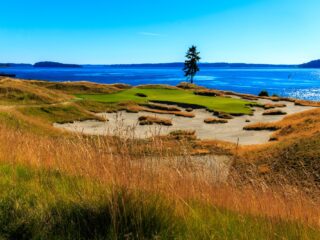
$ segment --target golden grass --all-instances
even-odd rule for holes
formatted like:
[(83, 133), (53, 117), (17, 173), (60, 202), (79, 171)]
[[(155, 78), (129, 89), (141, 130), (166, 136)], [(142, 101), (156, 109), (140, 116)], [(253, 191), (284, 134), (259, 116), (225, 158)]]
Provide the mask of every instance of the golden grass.
[(281, 120), (276, 122), (260, 123), (250, 124), (244, 127), (245, 130), (266, 130), (277, 131), (271, 136), (282, 140), (290, 138), (303, 138), (309, 136), (311, 136), (320, 131), (320, 109), (311, 109), (313, 110), (302, 111), (304, 112), (289, 115), (285, 117)]
[(75, 97), (62, 93), (58, 92), (39, 86), (34, 86), (26, 80), (12, 79), (8, 78), (4, 78), (0, 80), (0, 103), (5, 104), (45, 104), (56, 103), (60, 102), (69, 101)]
[(0, 161), (13, 164), (21, 164), (33, 167), (59, 170), (69, 175), (82, 176), (95, 180), (103, 184), (112, 184), (130, 189), (135, 189), (160, 194), (176, 204), (178, 208), (184, 208), (189, 200), (194, 200), (244, 213), (248, 213), (260, 216), (268, 216), (286, 219), (295, 219), (311, 224), (318, 225), (320, 210), (318, 203), (299, 192), (288, 192), (287, 186), (279, 186), (274, 189), (266, 186), (262, 189), (257, 186), (240, 188), (234, 186), (233, 181), (239, 181), (240, 177), (235, 174), (230, 180), (229, 184), (219, 182), (219, 173), (214, 167), (192, 159), (193, 147), (186, 141), (175, 141), (169, 144), (162, 138), (154, 138), (148, 141), (135, 141), (115, 138), (72, 136), (58, 137), (40, 136), (15, 130), (11, 130), (1, 126), (0, 131)]
[(309, 101), (305, 100), (297, 100), (297, 99), (293, 102), (295, 102), (295, 105), (306, 106), (316, 107), (320, 107), (320, 102)]
[[(320, 169), (320, 150), (319, 146), (320, 142), (320, 109), (313, 109), (307, 111), (287, 116), (281, 121), (270, 123), (261, 123), (248, 125), (245, 129), (254, 130), (276, 130), (271, 136), (272, 142), (267, 144), (251, 146), (245, 146), (239, 147), (236, 154), (237, 160), (234, 164), (235, 170), (244, 178), (243, 182), (247, 183), (260, 181), (269, 186), (278, 186), (280, 183), (285, 186), (291, 186), (292, 191), (299, 189), (316, 198), (319, 198), (320, 181), (319, 177)], [(289, 190), (283, 190), (288, 192)]]

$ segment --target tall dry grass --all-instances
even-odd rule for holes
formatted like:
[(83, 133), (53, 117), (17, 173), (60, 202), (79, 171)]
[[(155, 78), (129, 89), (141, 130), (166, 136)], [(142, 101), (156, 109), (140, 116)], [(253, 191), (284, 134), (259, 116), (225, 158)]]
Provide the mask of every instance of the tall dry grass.
[(182, 141), (176, 141), (169, 143), (164, 138), (153, 138), (147, 141), (112, 137), (91, 137), (79, 135), (55, 137), (41, 136), (1, 127), (0, 132), (0, 159), (2, 163), (20, 164), (41, 169), (57, 170), (71, 176), (82, 176), (106, 186), (115, 186), (130, 190), (137, 190), (163, 196), (168, 199), (178, 212), (183, 215), (185, 211), (191, 207), (190, 202), (196, 201), (207, 205), (224, 208), (242, 213), (287, 220), (297, 220), (315, 226), (320, 225), (320, 217), (319, 199), (308, 197), (305, 193), (280, 182), (275, 186), (271, 187), (261, 182), (257, 186), (257, 181), (252, 180), (253, 184), (241, 183), (242, 176), (237, 176), (236, 172), (230, 170), (230, 161), (238, 160), (232, 158), (228, 160), (213, 156), (196, 158), (191, 156), (192, 148), (188, 142)]

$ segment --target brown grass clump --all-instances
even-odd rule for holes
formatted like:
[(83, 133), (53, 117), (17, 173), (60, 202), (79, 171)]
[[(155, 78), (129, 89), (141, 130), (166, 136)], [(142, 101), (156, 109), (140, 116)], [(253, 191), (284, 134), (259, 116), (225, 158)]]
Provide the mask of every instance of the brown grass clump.
[(263, 107), (264, 109), (268, 109), (281, 108), (286, 107), (286, 104), (276, 103), (277, 104), (266, 103), (268, 104), (264, 104)]
[(216, 116), (219, 118), (224, 119), (231, 119), (235, 118), (231, 115), (226, 113), (215, 111), (214, 114)]
[(224, 119), (212, 118), (208, 118), (204, 120), (205, 123), (210, 124), (220, 124), (227, 123), (228, 121)]
[(170, 111), (174, 111), (178, 112), (182, 110), (181, 109), (177, 107), (173, 106), (166, 105), (157, 103), (145, 103), (147, 104), (142, 104), (142, 106), (144, 106), (148, 108), (159, 110)]
[(202, 89), (194, 91), (195, 96), (196, 95), (207, 96), (213, 96), (211, 97), (217, 96), (221, 96), (223, 95), (220, 91), (208, 89)]
[(221, 91), (223, 94), (228, 95), (240, 97), (246, 100), (258, 100), (259, 98), (258, 96), (250, 94), (243, 94), (230, 91)]
[(280, 126), (276, 126), (272, 123), (263, 123), (259, 122), (261, 123), (255, 123), (247, 125), (243, 128), (244, 130), (251, 131), (260, 131), (262, 130), (275, 131), (281, 128)]
[(126, 110), (126, 111), (134, 113), (137, 113), (142, 111), (147, 112), (159, 114), (171, 114), (177, 116), (192, 118), (196, 116), (194, 114), (190, 112), (186, 112), (182, 111), (179, 109), (179, 111), (173, 110), (175, 111), (163, 110), (155, 109), (144, 106), (134, 105), (135, 104), (131, 104), (123, 108)]
[(181, 140), (185, 140), (189, 141), (192, 140), (196, 140), (196, 131), (194, 130), (177, 130), (170, 132), (169, 136), (168, 134), (169, 139)]
[(187, 89), (206, 89), (206, 88), (199, 86), (198, 85), (187, 82), (182, 82), (177, 85), (178, 88)]
[(191, 118), (196, 117), (194, 116), (196, 115), (191, 112), (186, 112), (180, 111), (182, 112), (174, 112), (173, 114), (177, 116)]
[(172, 126), (172, 121), (170, 119), (164, 118), (160, 118), (153, 116), (141, 116), (138, 118), (140, 126), (141, 125), (151, 125), (155, 124), (167, 126)]
[(277, 109), (270, 109), (272, 110), (267, 110), (263, 112), (263, 115), (286, 115), (287, 113), (281, 110)]
[(306, 106), (316, 107), (320, 107), (320, 102), (309, 101), (305, 100), (296, 100), (294, 101), (295, 105)]

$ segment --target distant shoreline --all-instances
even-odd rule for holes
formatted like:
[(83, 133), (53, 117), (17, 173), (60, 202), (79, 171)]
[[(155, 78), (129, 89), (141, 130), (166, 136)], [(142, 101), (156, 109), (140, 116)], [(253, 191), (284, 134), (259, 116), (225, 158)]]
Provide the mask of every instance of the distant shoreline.
[[(71, 68), (94, 67), (128, 67), (126, 68), (135, 67), (177, 67), (182, 68), (184, 64), (183, 62), (161, 63), (148, 63), (126, 64), (73, 64), (68, 63), (68, 64), (56, 62), (48, 61), (44, 61), (42, 62), (38, 62), (34, 64), (16, 63), (0, 63), (0, 68), (21, 67), (37, 67), (60, 68)], [(222, 62), (210, 63), (204, 62), (199, 64), (200, 68), (202, 67), (223, 68), (320, 68), (320, 60), (315, 60), (310, 62), (302, 64), (266, 64), (244, 63), (232, 63)]]

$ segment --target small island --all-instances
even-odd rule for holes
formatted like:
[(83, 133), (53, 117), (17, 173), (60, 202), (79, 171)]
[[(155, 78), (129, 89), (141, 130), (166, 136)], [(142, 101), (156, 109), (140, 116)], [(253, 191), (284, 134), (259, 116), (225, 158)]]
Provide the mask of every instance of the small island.
[(73, 64), (67, 64), (55, 62), (47, 61), (43, 61), (45, 62), (38, 62), (33, 65), (34, 67), (45, 68), (82, 68), (82, 66), (81, 65)]

